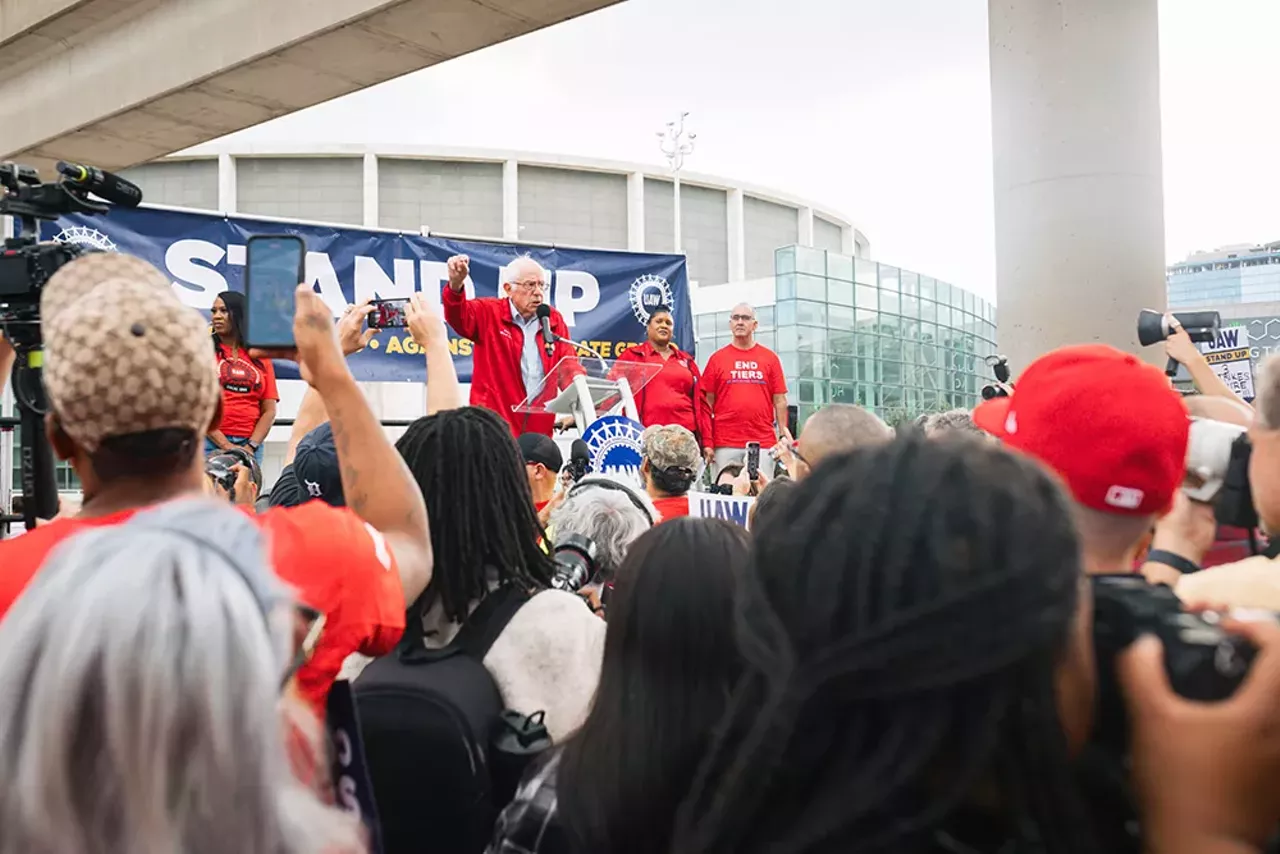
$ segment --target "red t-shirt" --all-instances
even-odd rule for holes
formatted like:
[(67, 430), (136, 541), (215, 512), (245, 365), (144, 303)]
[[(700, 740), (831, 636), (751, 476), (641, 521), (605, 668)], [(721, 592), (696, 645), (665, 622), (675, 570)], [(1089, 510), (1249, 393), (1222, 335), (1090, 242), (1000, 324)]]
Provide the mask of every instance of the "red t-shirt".
[(774, 395), (785, 394), (787, 389), (784, 373), (778, 357), (774, 352), (758, 343), (746, 351), (729, 344), (712, 355), (703, 374), (703, 390), (714, 397), (713, 410), (714, 448), (740, 448), (751, 442), (759, 442), (762, 447), (769, 448), (776, 444)]
[(251, 436), (261, 414), (261, 404), (264, 399), (279, 400), (273, 364), (269, 359), (251, 360), (244, 351), (239, 349), (234, 357), (229, 349), (219, 344), (216, 351), (220, 382), (222, 389), (223, 413), (219, 428), (227, 437), (246, 438)]
[[(267, 536), (272, 564), (278, 576), (295, 590), (300, 601), (325, 614), (325, 625), (311, 657), (296, 674), (298, 691), (323, 719), (326, 697), (348, 654), (356, 652), (375, 657), (390, 652), (398, 642), (404, 630), (406, 605), (395, 561), (382, 537), (350, 511), (315, 501), (296, 507), (274, 508), (254, 518)], [(62, 541), (84, 529), (124, 523), (141, 509), (132, 509), (93, 519), (62, 518), (12, 539), (0, 541), (0, 620), (8, 612), (49, 554)]]
[(663, 520), (668, 520), (689, 515), (689, 499), (687, 495), (652, 499)]

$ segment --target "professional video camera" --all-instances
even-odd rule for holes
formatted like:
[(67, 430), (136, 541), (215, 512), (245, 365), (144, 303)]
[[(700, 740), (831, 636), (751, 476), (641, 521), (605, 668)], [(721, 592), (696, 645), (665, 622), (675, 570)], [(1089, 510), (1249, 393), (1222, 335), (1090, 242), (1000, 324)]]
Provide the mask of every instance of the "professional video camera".
[(1249, 530), (1251, 544), (1257, 549), (1251, 532), (1258, 526), (1258, 516), (1254, 506), (1248, 472), (1252, 448), (1245, 427), (1206, 419), (1192, 418), (1187, 455), (1187, 473), (1183, 491), (1192, 499), (1213, 505), (1216, 519), (1220, 524)]
[(41, 377), (42, 343), (40, 324), (40, 296), (45, 283), (62, 266), (87, 250), (75, 244), (39, 241), (38, 222), (73, 213), (102, 214), (111, 206), (89, 199), (90, 193), (121, 206), (134, 207), (142, 201), (141, 191), (131, 183), (94, 167), (59, 161), (56, 168), (63, 178), (59, 183), (41, 183), (38, 171), (28, 166), (7, 162), (0, 164), (0, 214), (15, 217), (15, 236), (5, 240), (0, 255), (0, 329), (15, 349), (18, 357), (13, 370), (13, 388), (19, 411), (22, 445), (21, 460), (24, 518), (27, 530), (34, 528), (37, 518), (51, 519), (58, 511), (53, 453), (44, 437), (43, 419), (47, 410)]
[(227, 450), (216, 453), (208, 457), (205, 462), (205, 472), (219, 487), (225, 491), (232, 502), (236, 501), (235, 486), (237, 475), (233, 468), (238, 465), (248, 470), (252, 483), (260, 492), (262, 484), (262, 472), (254, 455), (239, 447), (234, 447)]
[(1010, 372), (1007, 357), (1002, 355), (992, 355), (985, 358), (986, 365), (992, 369), (998, 383), (985, 385), (981, 390), (981, 394), (984, 400), (989, 400), (999, 397), (1007, 397), (1009, 393)]
[[(1213, 311), (1176, 312), (1172, 315), (1194, 343), (1206, 343), (1214, 341), (1218, 335), (1221, 324), (1220, 312)], [(1165, 340), (1174, 332), (1163, 313), (1144, 308), (1139, 314), (1137, 325), (1138, 338), (1142, 347), (1151, 346)], [(1167, 363), (1165, 371), (1166, 375), (1172, 377), (1177, 373), (1178, 362), (1171, 358)]]

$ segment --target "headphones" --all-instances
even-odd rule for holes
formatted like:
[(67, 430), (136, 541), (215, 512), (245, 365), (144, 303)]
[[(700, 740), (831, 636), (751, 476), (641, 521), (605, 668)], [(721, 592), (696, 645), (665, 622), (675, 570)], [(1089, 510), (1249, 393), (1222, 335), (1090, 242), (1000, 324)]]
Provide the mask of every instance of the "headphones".
[(656, 523), (652, 514), (635, 491), (621, 483), (605, 479), (580, 481), (570, 488), (566, 496), (566, 500), (590, 488), (596, 487), (604, 489), (623, 493), (636, 508), (641, 511), (652, 528)]

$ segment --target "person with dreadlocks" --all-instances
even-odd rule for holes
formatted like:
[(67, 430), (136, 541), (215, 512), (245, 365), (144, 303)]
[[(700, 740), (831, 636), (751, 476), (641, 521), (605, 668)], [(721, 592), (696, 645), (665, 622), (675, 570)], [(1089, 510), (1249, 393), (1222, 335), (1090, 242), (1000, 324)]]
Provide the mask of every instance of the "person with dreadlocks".
[(396, 445), (422, 491), (427, 505), (440, 513), (432, 534), (437, 569), (423, 595), (409, 608), (407, 620), (422, 620), (425, 644), (430, 648), (446, 647), (478, 604), (493, 591), (513, 584), (530, 595), (482, 660), (495, 682), (506, 708), (528, 715), (544, 710), (546, 727), (553, 741), (561, 740), (581, 724), (591, 704), (600, 672), (605, 626), (575, 594), (548, 589), (554, 572), (553, 560), (540, 544), (545, 534), (534, 508), (523, 460), (506, 424), (492, 410), (465, 406), (414, 421)]
[[(946, 852), (950, 854), (1081, 854), (1094, 851), (1070, 763), (1089, 735), (1096, 689), (1092, 642), (1092, 604), (1067, 499), (1051, 477), (1031, 461), (984, 443), (931, 442), (917, 435), (825, 460), (756, 534), (756, 552), (740, 594), (736, 635), (747, 666), (677, 819), (671, 850), (683, 854), (774, 852)], [(1280, 734), (1260, 738), (1261, 758), (1248, 755), (1248, 742), (1229, 729), (1234, 718), (1257, 739), (1280, 704), (1280, 627), (1250, 630), (1266, 659), (1230, 702), (1212, 705), (1183, 701), (1170, 690), (1158, 641), (1144, 639), (1120, 657), (1121, 682), (1130, 698), (1135, 783), (1144, 806), (1144, 831), (1149, 851), (1250, 851), (1280, 816)], [(1240, 785), (1251, 778), (1268, 794), (1242, 798)], [(1225, 797), (1201, 781), (1209, 766)]]

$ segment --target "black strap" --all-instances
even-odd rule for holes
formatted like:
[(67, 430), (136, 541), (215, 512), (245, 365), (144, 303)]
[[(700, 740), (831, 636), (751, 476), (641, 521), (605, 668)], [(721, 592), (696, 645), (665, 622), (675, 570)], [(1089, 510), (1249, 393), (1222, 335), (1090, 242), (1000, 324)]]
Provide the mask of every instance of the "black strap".
[(1183, 574), (1192, 574), (1200, 571), (1201, 567), (1192, 561), (1175, 553), (1166, 550), (1154, 549), (1147, 554), (1146, 561), (1169, 566)]
[(518, 611), (530, 598), (528, 592), (515, 584), (509, 584), (489, 593), (468, 618), (449, 646), (458, 646), (468, 656), (481, 661)]
[(516, 584), (508, 584), (489, 593), (471, 613), (450, 643), (441, 648), (429, 649), (425, 647), (425, 639), (421, 617), (430, 607), (426, 593), (409, 611), (405, 631), (395, 653), (403, 663), (423, 663), (440, 660), (459, 654), (465, 654), (476, 660), (482, 660), (498, 637), (516, 613), (531, 596)]

